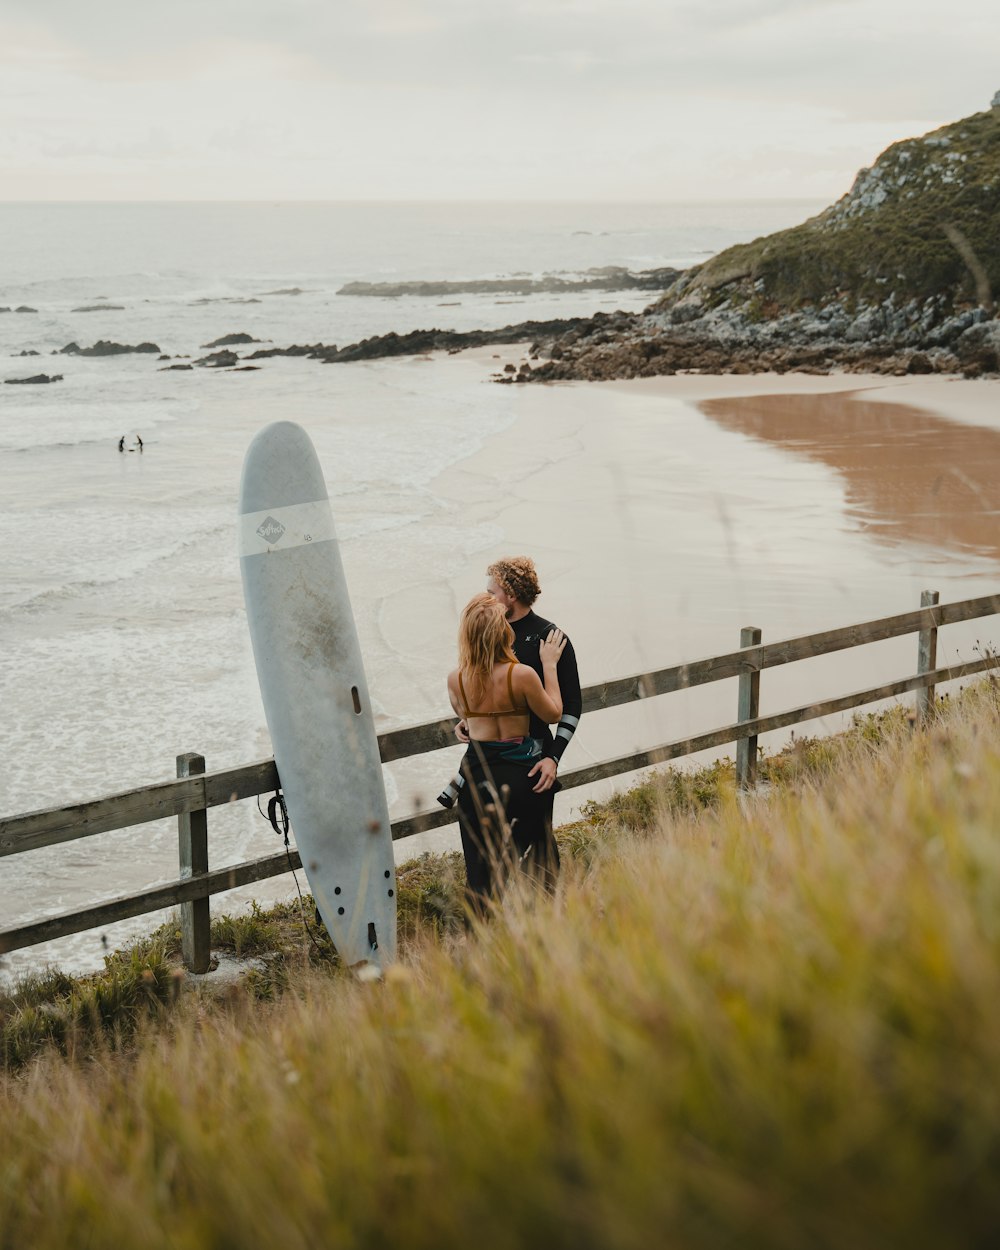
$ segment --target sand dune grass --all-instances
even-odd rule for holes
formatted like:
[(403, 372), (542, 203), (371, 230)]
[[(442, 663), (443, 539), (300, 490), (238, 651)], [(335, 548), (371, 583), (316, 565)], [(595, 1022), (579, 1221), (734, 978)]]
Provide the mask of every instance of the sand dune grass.
[(988, 681), (948, 708), (927, 733), (913, 732), (899, 715), (800, 758), (771, 793), (741, 803), (724, 772), (699, 796), (668, 782), (594, 813), (571, 833), (577, 849), (557, 898), (513, 897), (487, 926), (462, 938), (451, 928), (414, 926), (404, 961), (381, 982), (361, 983), (305, 961), (289, 970), (273, 1002), (241, 990), (222, 1003), (187, 995), (140, 1017), (127, 1047), (107, 1038), (68, 1059), (50, 1048), (0, 1083), (0, 1246), (195, 1246), (546, 1247), (923, 1247), (990, 1244), (1000, 1223), (1000, 695)]

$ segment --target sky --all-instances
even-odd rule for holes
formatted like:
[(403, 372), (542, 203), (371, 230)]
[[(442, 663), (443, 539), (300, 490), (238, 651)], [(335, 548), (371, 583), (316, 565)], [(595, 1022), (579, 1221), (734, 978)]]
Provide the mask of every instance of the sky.
[(178, 0), (157, 6), (132, 0), (0, 0), (0, 200), (703, 200), (759, 198), (837, 199), (888, 144), (985, 109), (1000, 86), (1000, 2), (969, 0), (954, 8), (926, 0), (523, 0)]

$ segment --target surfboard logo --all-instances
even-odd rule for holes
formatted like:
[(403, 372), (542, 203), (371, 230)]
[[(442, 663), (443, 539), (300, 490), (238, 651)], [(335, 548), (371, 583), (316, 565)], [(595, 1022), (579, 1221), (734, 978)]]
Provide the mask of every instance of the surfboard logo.
[(263, 541), (269, 545), (274, 545), (279, 541), (286, 531), (286, 527), (282, 523), (269, 514), (256, 531)]

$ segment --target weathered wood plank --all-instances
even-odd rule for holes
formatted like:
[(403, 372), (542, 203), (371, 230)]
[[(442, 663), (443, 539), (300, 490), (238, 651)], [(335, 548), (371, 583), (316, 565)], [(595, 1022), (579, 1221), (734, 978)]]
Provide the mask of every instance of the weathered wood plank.
[(743, 722), (739, 722), (686, 739), (677, 741), (560, 775), (559, 780), (565, 790), (617, 775), (635, 771), (760, 734), (887, 699), (927, 686), (976, 674), (1000, 666), (1000, 657), (987, 657), (980, 660), (940, 669), (835, 698)]
[[(192, 972), (201, 973), (207, 972), (210, 961), (210, 914), (209, 901), (206, 897), (181, 904), (182, 960)], [(209, 865), (207, 819), (207, 809), (201, 809), (178, 816), (179, 877), (183, 880), (207, 873)], [(185, 753), (176, 758), (178, 778), (205, 774), (205, 758), (198, 753)]]
[[(189, 902), (291, 871), (288, 855), (283, 851), (276, 854), (186, 879), (170, 882), (140, 893), (118, 897), (79, 911), (64, 913), (24, 926), (0, 932), (0, 954), (90, 929), (99, 928), (121, 920)], [(291, 855), (291, 867), (300, 868), (302, 862), (294, 850)]]
[[(943, 625), (1000, 613), (1000, 595), (992, 595), (910, 612), (688, 662), (655, 671), (639, 673), (583, 689), (583, 712), (592, 712), (785, 664)], [(455, 745), (452, 719), (388, 732), (378, 738), (384, 761)]]
[(692, 661), (665, 669), (633, 675), (586, 688), (583, 692), (583, 711), (589, 712), (736, 676), (747, 671), (757, 671), (931, 628), (1000, 613), (1000, 594), (922, 609), (862, 623)]
[(0, 856), (60, 843), (153, 820), (173, 817), (205, 806), (205, 778), (200, 776), (159, 783), (63, 807), (40, 810), (0, 820)]
[(450, 809), (435, 807), (392, 822), (392, 840), (397, 841), (436, 828), (458, 822), (458, 807)]
[[(759, 715), (759, 692), (760, 670), (750, 670), (739, 674), (737, 719), (742, 722), (757, 719)], [(742, 789), (750, 789), (756, 783), (757, 739), (755, 735), (739, 739), (737, 743), (736, 762), (737, 785)], [(759, 627), (744, 627), (741, 632), (741, 648), (757, 647), (761, 642), (762, 632)]]
[(248, 764), (205, 774), (204, 807), (210, 807), (222, 805), (276, 790), (279, 785), (278, 773), (273, 757)]
[(387, 762), (456, 745), (457, 741), (453, 733), (456, 717), (445, 720), (417, 725), (387, 732), (378, 736), (378, 743), (382, 761)]
[[(977, 661), (951, 666), (825, 701), (734, 724), (688, 738), (570, 772), (559, 778), (565, 790), (613, 776), (628, 773), (745, 738), (885, 699), (925, 687), (1000, 667), (1000, 657), (988, 656)], [(0, 954), (139, 915), (199, 899), (301, 868), (299, 853), (292, 851), (290, 858), (283, 852), (160, 886), (139, 894), (124, 896), (91, 907), (0, 932)], [(417, 813), (392, 823), (393, 841), (457, 821), (455, 810), (436, 809)]]
[[(277, 787), (278, 777), (273, 758), (192, 778), (167, 781), (73, 805), (0, 818), (0, 857), (169, 817), (265, 793)], [(584, 711), (594, 711), (871, 642), (1000, 612), (1000, 594), (926, 608), (846, 627), (702, 659), (589, 687), (583, 693)], [(450, 719), (386, 732), (379, 739), (384, 760), (398, 759), (455, 744)]]
[(0, 857), (170, 817), (255, 796), (278, 787), (278, 777), (273, 759), (199, 776), (162, 782), (68, 806), (40, 810), (0, 819)]
[[(936, 667), (937, 661), (937, 627), (930, 627), (920, 631), (918, 635), (918, 673), (924, 673)], [(935, 692), (932, 685), (917, 691), (916, 712), (918, 721), (921, 725), (925, 724), (933, 708)], [(922, 607), (936, 605), (939, 600), (939, 592), (924, 590), (921, 596)]]

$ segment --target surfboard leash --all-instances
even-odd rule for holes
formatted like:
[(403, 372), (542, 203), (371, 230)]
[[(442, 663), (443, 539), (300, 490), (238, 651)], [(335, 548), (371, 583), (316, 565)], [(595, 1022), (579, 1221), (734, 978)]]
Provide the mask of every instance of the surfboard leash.
[(261, 807), (259, 794), (257, 798), (257, 805), (261, 816), (268, 820), (274, 830), (283, 840), (289, 866), (297, 890), (301, 920), (308, 936), (318, 953), (322, 956), (323, 952), (306, 918), (303, 895), (299, 883), (296, 870), (292, 862), (289, 836), (290, 824), (286, 804), (282, 793), (279, 788), (268, 802), (266, 814)]

